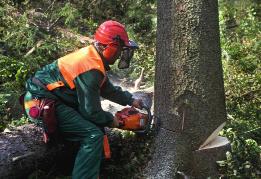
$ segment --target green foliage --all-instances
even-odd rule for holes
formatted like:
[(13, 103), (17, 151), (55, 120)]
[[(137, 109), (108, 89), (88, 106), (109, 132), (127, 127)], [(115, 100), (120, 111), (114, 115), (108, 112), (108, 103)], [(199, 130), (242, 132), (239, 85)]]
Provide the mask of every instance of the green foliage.
[(80, 17), (80, 14), (78, 10), (74, 7), (73, 7), (71, 3), (66, 3), (61, 9), (58, 13), (59, 17), (65, 17), (65, 19), (64, 24), (68, 26), (69, 27), (77, 26), (76, 19)]
[[(260, 41), (261, 34), (260, 32), (261, 24), (259, 20), (261, 17), (256, 13), (260, 5), (246, 1), (241, 3), (234, 1), (233, 6), (228, 6), (224, 1), (220, 1), (222, 6), (221, 7), (220, 15), (221, 37), (223, 56), (223, 64), (225, 85), (227, 104), (227, 111), (234, 118), (230, 121), (232, 125), (239, 127), (239, 131), (248, 131), (261, 125), (261, 120), (256, 120), (261, 118), (260, 113), (260, 105), (261, 101), (260, 96), (261, 92), (260, 57)], [(240, 125), (240, 123), (244, 123), (244, 125)], [(260, 140), (260, 134), (259, 137), (259, 142)]]
[(9, 123), (9, 127), (15, 127), (20, 126), (26, 124), (30, 123), (29, 122), (29, 119), (26, 117), (24, 116), (19, 119), (17, 120), (12, 120), (10, 124)]
[(0, 9), (1, 20), (0, 37), (0, 43), (3, 47), (0, 52), (0, 84), (3, 84), (11, 80), (15, 81), (22, 87), (26, 79), (38, 69), (42, 66), (52, 61), (65, 54), (66, 52), (71, 51), (77, 47), (78, 43), (73, 38), (67, 37), (57, 31), (50, 32), (50, 28), (53, 28), (54, 24), (59, 22), (55, 20), (63, 19), (64, 24), (69, 27), (75, 25), (73, 22), (79, 16), (75, 8), (74, 8), (68, 3), (63, 7), (51, 13), (47, 12), (38, 12), (35, 10), (29, 10), (25, 9), (20, 11), (7, 3), (3, 3)]
[[(216, 162), (219, 164), (223, 177), (230, 178), (258, 178), (260, 170), (261, 170), (261, 163), (260, 158), (261, 148), (257, 143), (255, 140), (246, 138), (246, 134), (240, 134), (232, 130), (232, 128), (228, 128), (228, 129), (223, 131), (222, 134), (223, 135), (227, 136), (231, 142), (231, 151), (227, 151), (226, 156), (226, 160)], [(260, 126), (258, 129), (261, 130)]]
[(260, 19), (261, 17), (259, 12), (260, 6), (256, 1), (226, 1), (220, 0), (220, 18), (222, 55), (223, 59), (224, 81), (226, 96), (226, 100), (229, 122), (221, 134), (229, 138), (231, 142), (231, 151), (227, 153), (227, 159), (223, 161), (218, 162), (221, 167), (223, 176), (227, 178), (258, 178), (261, 169), (260, 156), (261, 151), (260, 147), (261, 141), (261, 123), (260, 108), (261, 100), (260, 96), (261, 92), (260, 57), (260, 40), (261, 35), (260, 30), (261, 26)]
[(7, 102), (8, 97), (10, 97), (10, 94), (0, 94), (0, 120), (1, 118), (0, 123), (0, 131), (3, 131), (8, 123), (8, 118), (5, 106)]

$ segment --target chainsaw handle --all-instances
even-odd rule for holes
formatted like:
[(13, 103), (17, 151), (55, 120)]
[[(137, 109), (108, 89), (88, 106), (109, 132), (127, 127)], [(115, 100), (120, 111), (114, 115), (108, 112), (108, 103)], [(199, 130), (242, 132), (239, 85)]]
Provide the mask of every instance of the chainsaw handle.
[(144, 107), (142, 99), (133, 98), (133, 101), (131, 106), (136, 108), (139, 109), (143, 109), (143, 105)]

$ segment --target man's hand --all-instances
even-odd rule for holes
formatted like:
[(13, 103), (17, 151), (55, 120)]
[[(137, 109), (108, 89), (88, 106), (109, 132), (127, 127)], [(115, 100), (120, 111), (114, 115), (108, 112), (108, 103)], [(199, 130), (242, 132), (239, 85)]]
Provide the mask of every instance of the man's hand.
[(114, 128), (118, 128), (119, 126), (119, 121), (117, 117), (115, 116), (112, 123), (111, 127)]
[(142, 106), (142, 100), (140, 99), (134, 99), (133, 103), (132, 104), (133, 107), (140, 109), (142, 109), (143, 104)]

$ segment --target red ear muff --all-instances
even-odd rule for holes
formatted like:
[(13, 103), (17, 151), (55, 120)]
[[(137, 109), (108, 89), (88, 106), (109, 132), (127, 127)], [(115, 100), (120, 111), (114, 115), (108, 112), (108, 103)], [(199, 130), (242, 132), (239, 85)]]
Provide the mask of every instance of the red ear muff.
[(109, 61), (111, 60), (109, 59), (112, 59), (116, 54), (118, 50), (118, 45), (114, 44), (108, 44), (104, 50), (103, 53), (104, 58)]

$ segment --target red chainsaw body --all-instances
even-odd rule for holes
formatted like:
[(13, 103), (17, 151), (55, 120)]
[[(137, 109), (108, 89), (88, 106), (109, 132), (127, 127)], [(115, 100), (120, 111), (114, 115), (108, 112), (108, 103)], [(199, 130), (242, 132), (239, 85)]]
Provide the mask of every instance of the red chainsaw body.
[(132, 107), (129, 107), (125, 108), (120, 111), (119, 111), (115, 114), (118, 119), (120, 124), (120, 128), (126, 130), (130, 130), (132, 131), (144, 129), (147, 124), (148, 120), (148, 115), (140, 112), (134, 108)]

